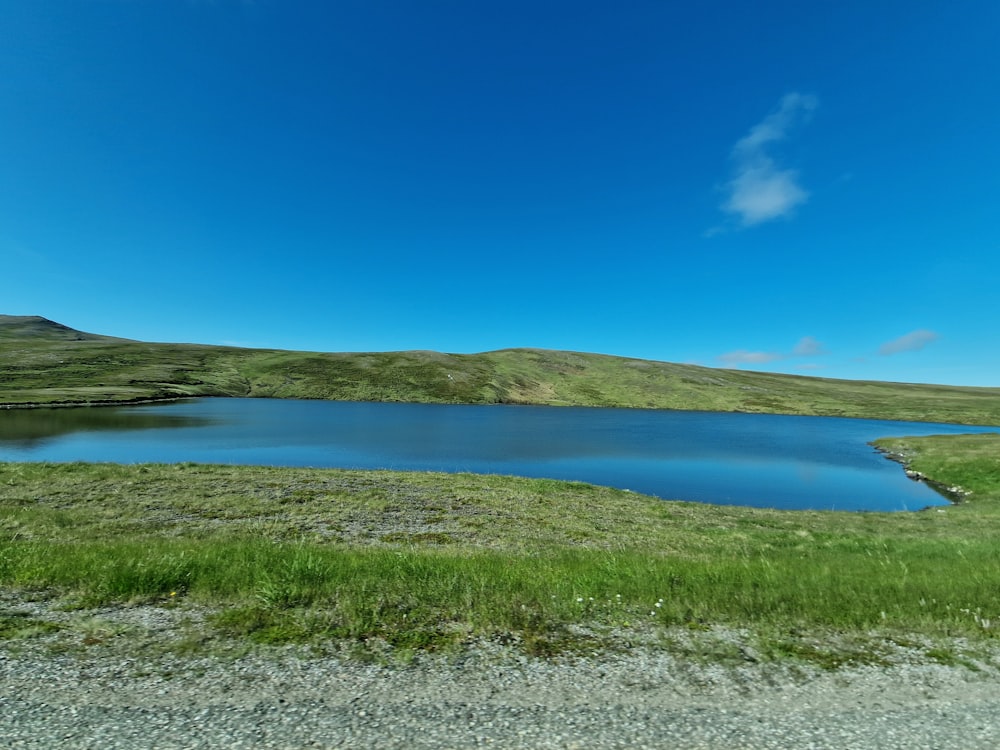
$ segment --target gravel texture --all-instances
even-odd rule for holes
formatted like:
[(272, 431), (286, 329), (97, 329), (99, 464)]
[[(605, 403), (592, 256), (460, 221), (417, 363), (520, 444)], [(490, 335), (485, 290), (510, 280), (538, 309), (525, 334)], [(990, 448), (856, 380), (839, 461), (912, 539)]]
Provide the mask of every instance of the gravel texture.
[[(646, 644), (616, 654), (549, 660), (527, 658), (512, 647), (483, 642), (446, 656), (424, 656), (405, 662), (372, 663), (294, 648), (274, 648), (242, 653), (202, 647), (186, 656), (165, 645), (198, 620), (198, 613), (181, 608), (143, 607), (70, 613), (44, 612), (44, 605), (19, 602), (17, 612), (27, 623), (63, 617), (75, 627), (0, 640), (0, 744), (5, 748), (115, 749), (220, 748), (823, 748), (991, 748), (1000, 747), (1000, 651), (961, 666), (945, 666), (900, 650), (883, 664), (824, 670), (795, 663), (756, 660), (748, 645), (745, 660), (721, 663)], [(710, 637), (741, 644), (745, 633), (716, 631)]]

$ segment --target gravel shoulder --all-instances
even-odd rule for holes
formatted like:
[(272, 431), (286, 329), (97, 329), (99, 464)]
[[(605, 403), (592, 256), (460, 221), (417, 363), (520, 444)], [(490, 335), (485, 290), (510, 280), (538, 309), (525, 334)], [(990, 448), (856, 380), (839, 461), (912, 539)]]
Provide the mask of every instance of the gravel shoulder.
[[(183, 652), (178, 638), (186, 628), (197, 627), (198, 611), (147, 606), (69, 613), (43, 612), (45, 604), (21, 601), (17, 611), (41, 623), (41, 616), (75, 622), (74, 627), (0, 641), (0, 734), (9, 748), (474, 748), (997, 748), (1000, 744), (1000, 648), (960, 665), (944, 665), (898, 651), (885, 663), (825, 670), (789, 661), (755, 661), (742, 633), (719, 631), (707, 635), (746, 650), (746, 660), (720, 662), (645, 643), (617, 653), (548, 660), (526, 658), (513, 647), (479, 642), (457, 653), (369, 663), (337, 653), (319, 654), (298, 648), (272, 648), (241, 652), (204, 648)], [(0, 605), (11, 611), (12, 600), (0, 598)]]

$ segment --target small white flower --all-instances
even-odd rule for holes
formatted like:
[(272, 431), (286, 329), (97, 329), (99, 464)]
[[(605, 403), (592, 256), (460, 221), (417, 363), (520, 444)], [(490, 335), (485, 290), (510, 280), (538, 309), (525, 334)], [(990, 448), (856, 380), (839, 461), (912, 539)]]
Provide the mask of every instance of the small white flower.
[(582, 597), (579, 597), (575, 600), (579, 603), (581, 603), (584, 601)]

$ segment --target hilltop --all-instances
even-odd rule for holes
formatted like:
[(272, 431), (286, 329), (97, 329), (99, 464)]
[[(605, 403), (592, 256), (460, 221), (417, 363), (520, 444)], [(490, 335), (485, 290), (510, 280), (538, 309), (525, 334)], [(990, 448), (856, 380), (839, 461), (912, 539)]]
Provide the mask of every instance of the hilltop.
[(129, 340), (83, 332), (58, 323), (40, 316), (22, 316), (0, 315), (0, 342), (14, 341), (24, 339), (30, 339), (40, 341), (127, 341)]
[(82, 332), (44, 318), (31, 316), (0, 316), (0, 406), (119, 403), (200, 396), (306, 398), (339, 400), (653, 408), (858, 417), (1000, 425), (1000, 389), (839, 380), (803, 376), (718, 369), (597, 354), (533, 349), (510, 349), (474, 354), (452, 354), (424, 351), (353, 353), (317, 353), (190, 344), (148, 343)]

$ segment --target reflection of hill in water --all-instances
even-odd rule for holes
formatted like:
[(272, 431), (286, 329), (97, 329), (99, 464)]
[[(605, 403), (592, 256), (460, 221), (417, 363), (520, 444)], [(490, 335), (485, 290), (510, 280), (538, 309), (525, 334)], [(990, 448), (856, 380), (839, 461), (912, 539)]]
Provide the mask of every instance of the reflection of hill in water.
[(101, 407), (79, 407), (75, 408), (0, 409), (0, 445), (18, 448), (34, 448), (51, 438), (78, 432), (117, 431), (204, 426), (211, 421), (203, 418), (158, 414), (136, 411), (125, 408)]

